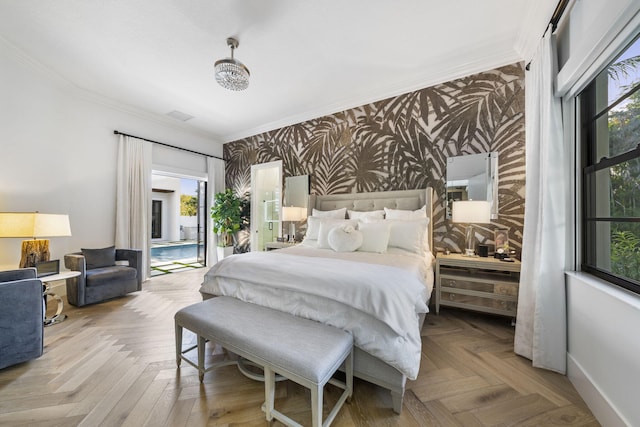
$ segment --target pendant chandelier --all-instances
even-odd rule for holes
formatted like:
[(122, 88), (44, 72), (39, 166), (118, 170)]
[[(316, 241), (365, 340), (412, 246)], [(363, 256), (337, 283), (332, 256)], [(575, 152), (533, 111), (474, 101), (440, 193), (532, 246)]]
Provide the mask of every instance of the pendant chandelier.
[(217, 82), (223, 87), (230, 90), (238, 91), (246, 89), (249, 84), (249, 79), (250, 73), (247, 67), (239, 61), (234, 58), (234, 49), (240, 45), (237, 40), (233, 38), (227, 38), (227, 44), (231, 49), (231, 57), (219, 60), (215, 62), (215, 77)]

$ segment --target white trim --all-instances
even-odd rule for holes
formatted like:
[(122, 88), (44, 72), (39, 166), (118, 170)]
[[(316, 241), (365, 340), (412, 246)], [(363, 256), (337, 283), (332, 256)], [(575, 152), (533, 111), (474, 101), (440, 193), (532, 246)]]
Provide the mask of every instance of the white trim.
[(626, 422), (622, 416), (618, 414), (613, 405), (596, 385), (588, 374), (572, 356), (568, 353), (567, 358), (567, 374), (569, 379), (589, 408), (600, 424), (604, 426), (630, 426), (630, 423)]
[(630, 43), (635, 37), (640, 27), (640, 14), (636, 2), (630, 2), (628, 6), (617, 16), (613, 23), (592, 47), (581, 58), (576, 54), (572, 55), (559, 72), (557, 77), (556, 96), (571, 97), (577, 94), (610, 62), (620, 53), (621, 49)]

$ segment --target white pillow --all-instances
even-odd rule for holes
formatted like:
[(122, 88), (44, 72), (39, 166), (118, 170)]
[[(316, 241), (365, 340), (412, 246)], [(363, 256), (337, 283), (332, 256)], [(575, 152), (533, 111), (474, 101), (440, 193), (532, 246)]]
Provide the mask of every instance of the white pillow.
[(358, 249), (362, 244), (363, 240), (363, 236), (362, 232), (357, 230), (354, 227), (347, 225), (333, 227), (329, 232), (328, 237), (328, 241), (330, 248), (337, 252), (352, 252)]
[(335, 209), (337, 210), (321, 211), (316, 209), (312, 209), (312, 216), (315, 217), (333, 218), (340, 219), (345, 219), (346, 217), (346, 206), (345, 208)]
[(428, 231), (429, 217), (415, 220), (384, 220), (390, 223), (390, 235), (388, 245), (390, 247), (397, 247), (418, 254), (424, 254), (429, 251)]
[(384, 208), (385, 214), (385, 219), (397, 219), (402, 220), (415, 219), (426, 218), (426, 205), (419, 209), (414, 211), (408, 210), (398, 210), (394, 209)]
[(390, 233), (391, 224), (384, 221), (379, 222), (359, 223), (358, 230), (362, 232), (363, 238), (362, 244), (358, 249), (358, 251), (367, 252), (384, 253), (387, 249)]
[(361, 220), (368, 219), (384, 219), (384, 210), (366, 211), (358, 211), (348, 210), (348, 217), (351, 219)]

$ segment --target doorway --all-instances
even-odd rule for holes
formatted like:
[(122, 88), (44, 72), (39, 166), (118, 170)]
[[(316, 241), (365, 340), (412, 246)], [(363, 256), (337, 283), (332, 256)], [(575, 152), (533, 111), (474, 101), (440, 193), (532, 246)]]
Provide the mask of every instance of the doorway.
[(261, 251), (265, 250), (265, 244), (274, 241), (281, 236), (281, 226), (282, 182), (282, 160), (251, 166), (251, 251)]
[(151, 253), (151, 276), (179, 272), (204, 267), (206, 262), (206, 182), (195, 178), (182, 176), (172, 176), (154, 172), (152, 176), (152, 226)]

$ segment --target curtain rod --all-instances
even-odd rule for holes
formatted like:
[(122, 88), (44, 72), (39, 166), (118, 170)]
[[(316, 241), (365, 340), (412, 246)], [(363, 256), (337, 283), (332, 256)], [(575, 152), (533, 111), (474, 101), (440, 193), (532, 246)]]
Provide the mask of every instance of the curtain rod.
[(156, 141), (121, 132), (114, 130), (114, 134), (119, 135), (127, 136), (157, 144), (171, 148), (188, 152), (208, 157), (211, 157), (225, 161), (225, 159), (220, 157), (203, 153), (188, 149)]
[[(552, 27), (552, 34), (556, 29), (558, 24), (561, 19), (564, 12), (569, 4), (573, 0), (559, 0), (557, 5), (547, 26), (543, 35), (548, 31), (548, 26), (551, 25)], [(526, 65), (525, 69), (528, 71), (530, 68), (531, 60)]]

